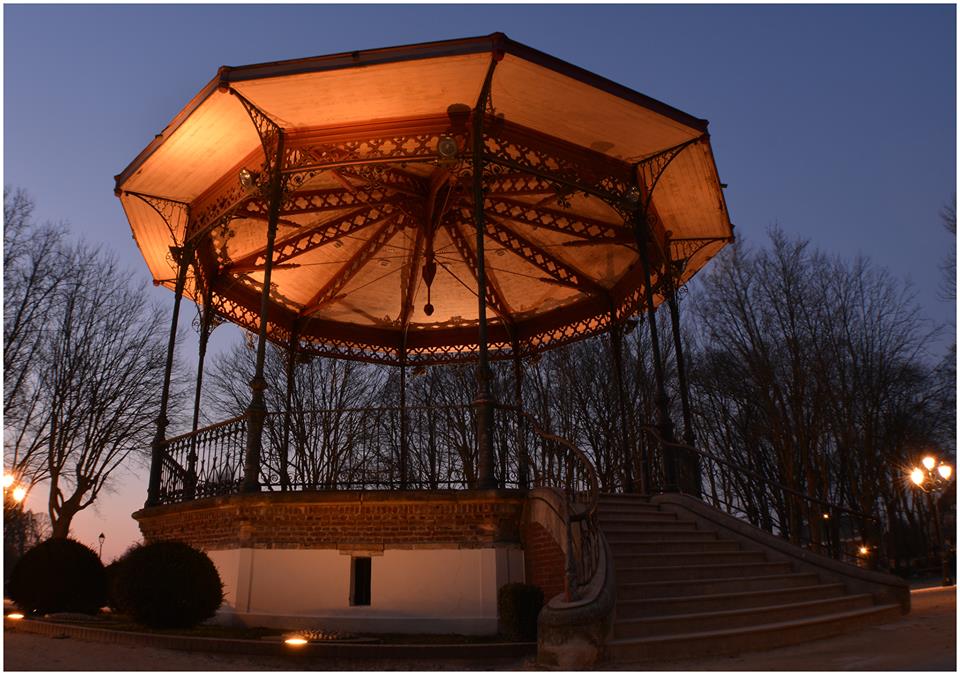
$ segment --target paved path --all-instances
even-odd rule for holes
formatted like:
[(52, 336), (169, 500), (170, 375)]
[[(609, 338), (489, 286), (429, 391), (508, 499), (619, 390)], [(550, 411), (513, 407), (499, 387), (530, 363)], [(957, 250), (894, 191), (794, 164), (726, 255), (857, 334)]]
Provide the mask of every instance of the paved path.
[[(907, 670), (922, 671), (939, 670), (955, 672), (956, 668), (956, 587), (918, 590), (912, 593), (913, 612), (898, 621), (862, 630), (852, 634), (764, 652), (732, 657), (661, 662), (643, 665), (644, 670), (729, 671)], [(140, 648), (68, 639), (58, 639), (7, 631), (4, 635), (4, 670), (194, 671), (311, 670), (451, 670), (532, 670), (536, 668), (530, 659), (507, 659), (496, 662), (456, 660), (442, 661), (375, 661), (371, 660), (339, 661), (314, 659), (190, 653), (152, 648)], [(625, 665), (621, 669), (636, 669)]]
[(59, 639), (43, 636), (5, 631), (4, 639), (3, 667), (5, 671), (295, 671), (317, 670), (332, 671), (377, 671), (504, 670), (511, 671), (536, 669), (532, 659), (466, 660), (340, 660), (292, 655), (288, 657), (217, 654), (211, 653), (183, 652), (151, 647), (135, 647), (70, 639)]

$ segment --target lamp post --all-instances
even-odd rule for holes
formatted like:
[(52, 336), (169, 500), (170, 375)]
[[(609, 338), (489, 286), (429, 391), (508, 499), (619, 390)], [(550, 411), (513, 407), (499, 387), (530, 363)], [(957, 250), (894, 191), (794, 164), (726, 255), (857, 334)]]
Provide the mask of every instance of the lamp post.
[(105, 539), (105, 535), (102, 531), (98, 536), (99, 546), (98, 558), (102, 561), (102, 552), (103, 546)]
[(909, 475), (912, 482), (926, 494), (928, 502), (932, 507), (934, 514), (935, 531), (938, 542), (941, 560), (942, 582), (944, 586), (952, 585), (951, 577), (942, 528), (939, 504), (939, 497), (950, 482), (953, 470), (951, 465), (942, 461), (931, 455), (925, 455), (921, 462), (921, 466), (912, 468)]

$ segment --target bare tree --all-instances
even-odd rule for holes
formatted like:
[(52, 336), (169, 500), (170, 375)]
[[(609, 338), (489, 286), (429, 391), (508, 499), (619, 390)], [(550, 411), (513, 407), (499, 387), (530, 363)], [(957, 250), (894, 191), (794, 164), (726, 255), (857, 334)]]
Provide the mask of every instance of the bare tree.
[[(940, 293), (942, 298), (949, 301), (956, 301), (956, 252), (955, 245), (939, 265), (943, 275), (941, 280)], [(940, 214), (942, 225), (950, 234), (956, 236), (956, 198), (955, 194), (951, 204), (943, 208)]]
[[(266, 391), (268, 413), (262, 459), (269, 483), (284, 485), (288, 482), (301, 487), (315, 488), (351, 482), (354, 466), (380, 462), (389, 450), (374, 440), (381, 438), (380, 419), (362, 410), (377, 403), (385, 379), (381, 368), (355, 362), (323, 358), (298, 357), (291, 372), (288, 351), (271, 344), (266, 351), (265, 378), (270, 384)], [(213, 408), (223, 419), (243, 415), (250, 401), (249, 382), (253, 375), (255, 351), (250, 344), (240, 344), (215, 358), (208, 380), (207, 395)], [(288, 403), (286, 384), (288, 373), (293, 375), (293, 386)]]
[(67, 536), (72, 516), (92, 503), (118, 466), (132, 453), (146, 453), (155, 427), (155, 419), (165, 364), (166, 348), (164, 313), (148, 305), (145, 287), (131, 287), (127, 274), (119, 268), (114, 257), (80, 244), (71, 250), (71, 276), (58, 291), (56, 305), (47, 317), (49, 328), (44, 343), (44, 369), (37, 377), (44, 392), (43, 407), (47, 414), (45, 427), (47, 470), (50, 486), (48, 508), (55, 536)]
[(35, 227), (30, 222), (29, 200), (19, 193), (5, 200), (5, 215), (13, 226), (5, 231), (5, 282), (11, 281), (4, 298), (5, 462), (18, 471), (22, 482), (46, 482), (49, 488), (48, 509), (53, 537), (67, 537), (74, 515), (94, 502), (115, 472), (132, 454), (147, 454), (153, 432), (165, 362), (164, 313), (149, 304), (145, 285), (134, 286), (114, 257), (100, 249), (83, 244), (69, 245), (61, 228)]
[[(937, 333), (922, 318), (910, 288), (862, 258), (850, 262), (816, 251), (808, 241), (791, 239), (774, 229), (768, 248), (754, 250), (741, 242), (721, 255), (695, 294), (696, 334), (691, 382), (700, 438), (708, 449), (730, 461), (798, 491), (851, 508), (872, 517), (851, 525), (864, 540), (876, 540), (875, 519), (902, 520), (904, 508), (914, 508), (902, 495), (902, 468), (922, 449), (943, 440), (944, 403), (951, 375), (933, 366), (926, 349)], [(822, 515), (811, 503), (795, 499), (768, 484), (757, 485), (731, 469), (707, 465), (711, 498), (745, 513), (754, 523), (797, 539), (803, 533), (816, 545), (822, 532)]]
[(41, 390), (32, 376), (38, 371), (46, 317), (54, 303), (57, 290), (68, 275), (69, 268), (64, 262), (65, 229), (59, 226), (37, 225), (32, 221), (33, 203), (24, 191), (4, 190), (3, 263), (4, 339), (3, 368), (4, 376), (5, 462), (7, 470), (16, 472), (20, 481), (31, 485), (46, 476), (46, 463), (37, 461), (37, 454), (42, 451), (41, 438), (29, 433), (43, 413), (40, 407)]

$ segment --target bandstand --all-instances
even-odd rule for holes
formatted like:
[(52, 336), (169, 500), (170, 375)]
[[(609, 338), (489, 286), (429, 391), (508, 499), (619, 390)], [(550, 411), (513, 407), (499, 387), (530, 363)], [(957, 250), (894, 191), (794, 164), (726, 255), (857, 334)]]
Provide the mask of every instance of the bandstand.
[[(490, 361), (521, 360), (588, 336), (609, 333), (616, 348), (623, 323), (647, 315), (658, 396), (656, 425), (668, 438), (672, 433), (654, 312), (664, 302), (676, 320), (674, 293), (733, 237), (704, 121), (498, 34), (481, 37), (222, 69), (116, 179), (116, 190), (154, 281), (175, 291), (167, 366), (145, 507), (134, 515), (146, 539), (181, 539), (208, 551), (226, 584), (227, 614), (252, 625), (315, 626), (390, 632), (495, 633), (497, 589), (512, 580), (540, 583), (556, 611), (598, 601), (606, 568), (605, 544), (593, 521), (599, 491), (590, 458), (523, 411), (521, 400), (497, 401), (490, 391)], [(299, 360), (314, 357), (351, 359), (400, 369), (400, 405), (392, 409), (354, 411), (350, 450), (331, 466), (322, 447), (293, 447), (290, 417), (320, 425), (320, 418), (289, 409), (267, 410), (264, 389), (291, 387)], [(244, 415), (201, 429), (198, 422), (204, 357), (212, 324), (225, 319), (256, 335), (256, 367)], [(182, 297), (203, 308), (192, 432), (168, 438), (170, 378)], [(407, 369), (476, 361), (476, 394), (471, 406), (416, 412), (404, 404)], [(476, 429), (469, 443), (424, 446), (421, 439), (430, 419)], [(289, 353), (286, 382), (266, 382), (263, 367), (268, 340)], [(649, 459), (624, 468), (623, 489), (649, 491)], [(665, 485), (682, 480), (667, 463)], [(639, 415), (620, 397), (622, 416)], [(681, 433), (690, 434), (686, 405)]]

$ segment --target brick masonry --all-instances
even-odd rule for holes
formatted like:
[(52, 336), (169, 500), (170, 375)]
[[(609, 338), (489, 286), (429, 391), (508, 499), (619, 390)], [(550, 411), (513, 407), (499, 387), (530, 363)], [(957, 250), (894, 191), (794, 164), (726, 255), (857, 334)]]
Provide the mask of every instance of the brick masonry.
[(563, 592), (564, 586), (564, 558), (562, 550), (545, 528), (534, 522), (528, 522), (523, 525), (523, 535), (525, 576), (526, 582), (542, 588), (545, 602)]
[(302, 492), (241, 494), (143, 509), (133, 514), (146, 541), (179, 540), (205, 550), (252, 548), (379, 550), (386, 548), (482, 548), (520, 542), (520, 527), (524, 496), (518, 491), (491, 490), (487, 491), (439, 491), (306, 493)]

